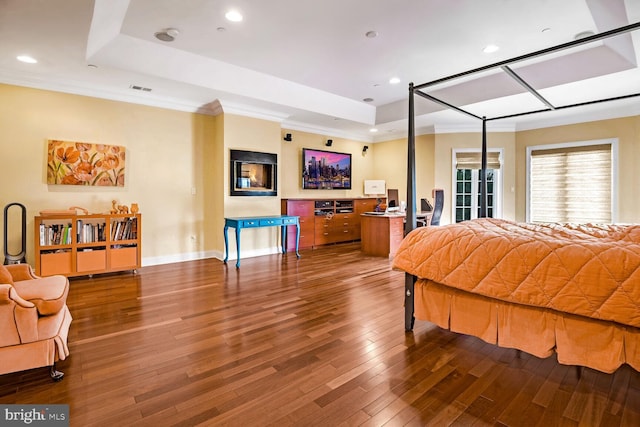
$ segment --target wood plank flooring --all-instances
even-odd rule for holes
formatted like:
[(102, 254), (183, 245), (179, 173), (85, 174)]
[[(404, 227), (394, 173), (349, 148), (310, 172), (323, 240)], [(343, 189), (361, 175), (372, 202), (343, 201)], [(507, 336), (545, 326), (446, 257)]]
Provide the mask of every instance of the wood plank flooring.
[(63, 382), (51, 383), (46, 368), (0, 376), (0, 403), (69, 403), (71, 426), (193, 426), (197, 425), (286, 426), (553, 426), (640, 426), (640, 374), (625, 365), (612, 376), (585, 368), (579, 378), (575, 368), (558, 364), (554, 357), (543, 359), (487, 344), (478, 339), (446, 332), (428, 323), (417, 321), (413, 333), (404, 332), (403, 307), (403, 273), (390, 270), (390, 260), (362, 255), (357, 244), (344, 244), (303, 252), (300, 261), (291, 254), (243, 259), (240, 270), (213, 259), (141, 268), (136, 275), (127, 273), (72, 279), (68, 304), (74, 319), (69, 336), (70, 357), (57, 365), (66, 374)]

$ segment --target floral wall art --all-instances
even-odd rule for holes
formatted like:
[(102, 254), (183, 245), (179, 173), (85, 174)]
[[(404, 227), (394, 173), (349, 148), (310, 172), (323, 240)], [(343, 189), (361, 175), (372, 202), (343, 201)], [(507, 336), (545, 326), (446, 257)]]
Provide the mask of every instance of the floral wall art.
[(92, 186), (112, 186), (123, 187), (125, 182), (125, 147), (112, 145), (52, 140), (48, 140), (47, 184), (77, 185)]

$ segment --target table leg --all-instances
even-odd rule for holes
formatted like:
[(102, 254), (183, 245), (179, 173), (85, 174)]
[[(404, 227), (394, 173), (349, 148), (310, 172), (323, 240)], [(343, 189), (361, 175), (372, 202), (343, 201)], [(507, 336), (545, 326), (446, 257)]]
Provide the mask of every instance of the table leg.
[(282, 254), (285, 254), (286, 252), (285, 246), (287, 237), (287, 225), (282, 225), (280, 226), (281, 232), (281, 248)]
[(241, 229), (242, 228), (238, 227), (236, 229), (236, 239), (237, 257), (236, 268), (239, 268), (240, 266), (240, 233)]
[(225, 253), (225, 257), (223, 262), (226, 264), (228, 259), (229, 252), (228, 245), (228, 227), (229, 226), (225, 225), (224, 229), (224, 233)]
[(300, 231), (300, 227), (299, 223), (296, 223), (296, 247), (295, 245), (296, 254), (297, 258), (300, 258), (299, 249), (299, 243)]

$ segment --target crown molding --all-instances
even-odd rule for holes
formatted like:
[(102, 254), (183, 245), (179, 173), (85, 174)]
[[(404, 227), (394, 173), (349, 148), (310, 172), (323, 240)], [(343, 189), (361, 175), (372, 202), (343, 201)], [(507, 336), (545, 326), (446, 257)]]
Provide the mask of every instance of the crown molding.
[(142, 94), (134, 93), (126, 93), (117, 91), (107, 90), (97, 87), (89, 87), (76, 84), (71, 84), (67, 82), (50, 80), (44, 81), (39, 79), (26, 76), (17, 77), (0, 71), (0, 83), (17, 86), (63, 93), (109, 100), (155, 107), (186, 112), (198, 113), (214, 115), (212, 111), (208, 111), (208, 106), (186, 101), (156, 97), (152, 94), (146, 93)]
[[(247, 105), (246, 104), (236, 103), (222, 99), (218, 99), (213, 103), (217, 103), (221, 112), (260, 119), (282, 123), (290, 115), (288, 114), (262, 108), (258, 108)], [(220, 111), (217, 108), (216, 111)]]

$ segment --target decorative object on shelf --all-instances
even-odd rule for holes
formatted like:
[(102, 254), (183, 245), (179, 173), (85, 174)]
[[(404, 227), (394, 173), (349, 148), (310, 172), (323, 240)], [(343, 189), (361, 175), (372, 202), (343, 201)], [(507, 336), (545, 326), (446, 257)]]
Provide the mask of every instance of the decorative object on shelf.
[(133, 214), (137, 214), (139, 211), (139, 207), (137, 203), (132, 203), (130, 209), (130, 213)]
[(112, 200), (112, 209), (110, 210), (110, 214), (117, 214), (118, 212), (117, 200), (113, 199), (115, 200)]
[(129, 213), (129, 209), (128, 206), (124, 205), (118, 205), (118, 213), (123, 214), (127, 214)]
[(54, 140), (48, 140), (47, 184), (77, 185), (92, 186), (112, 186), (123, 187), (125, 182), (125, 147), (112, 145)]

